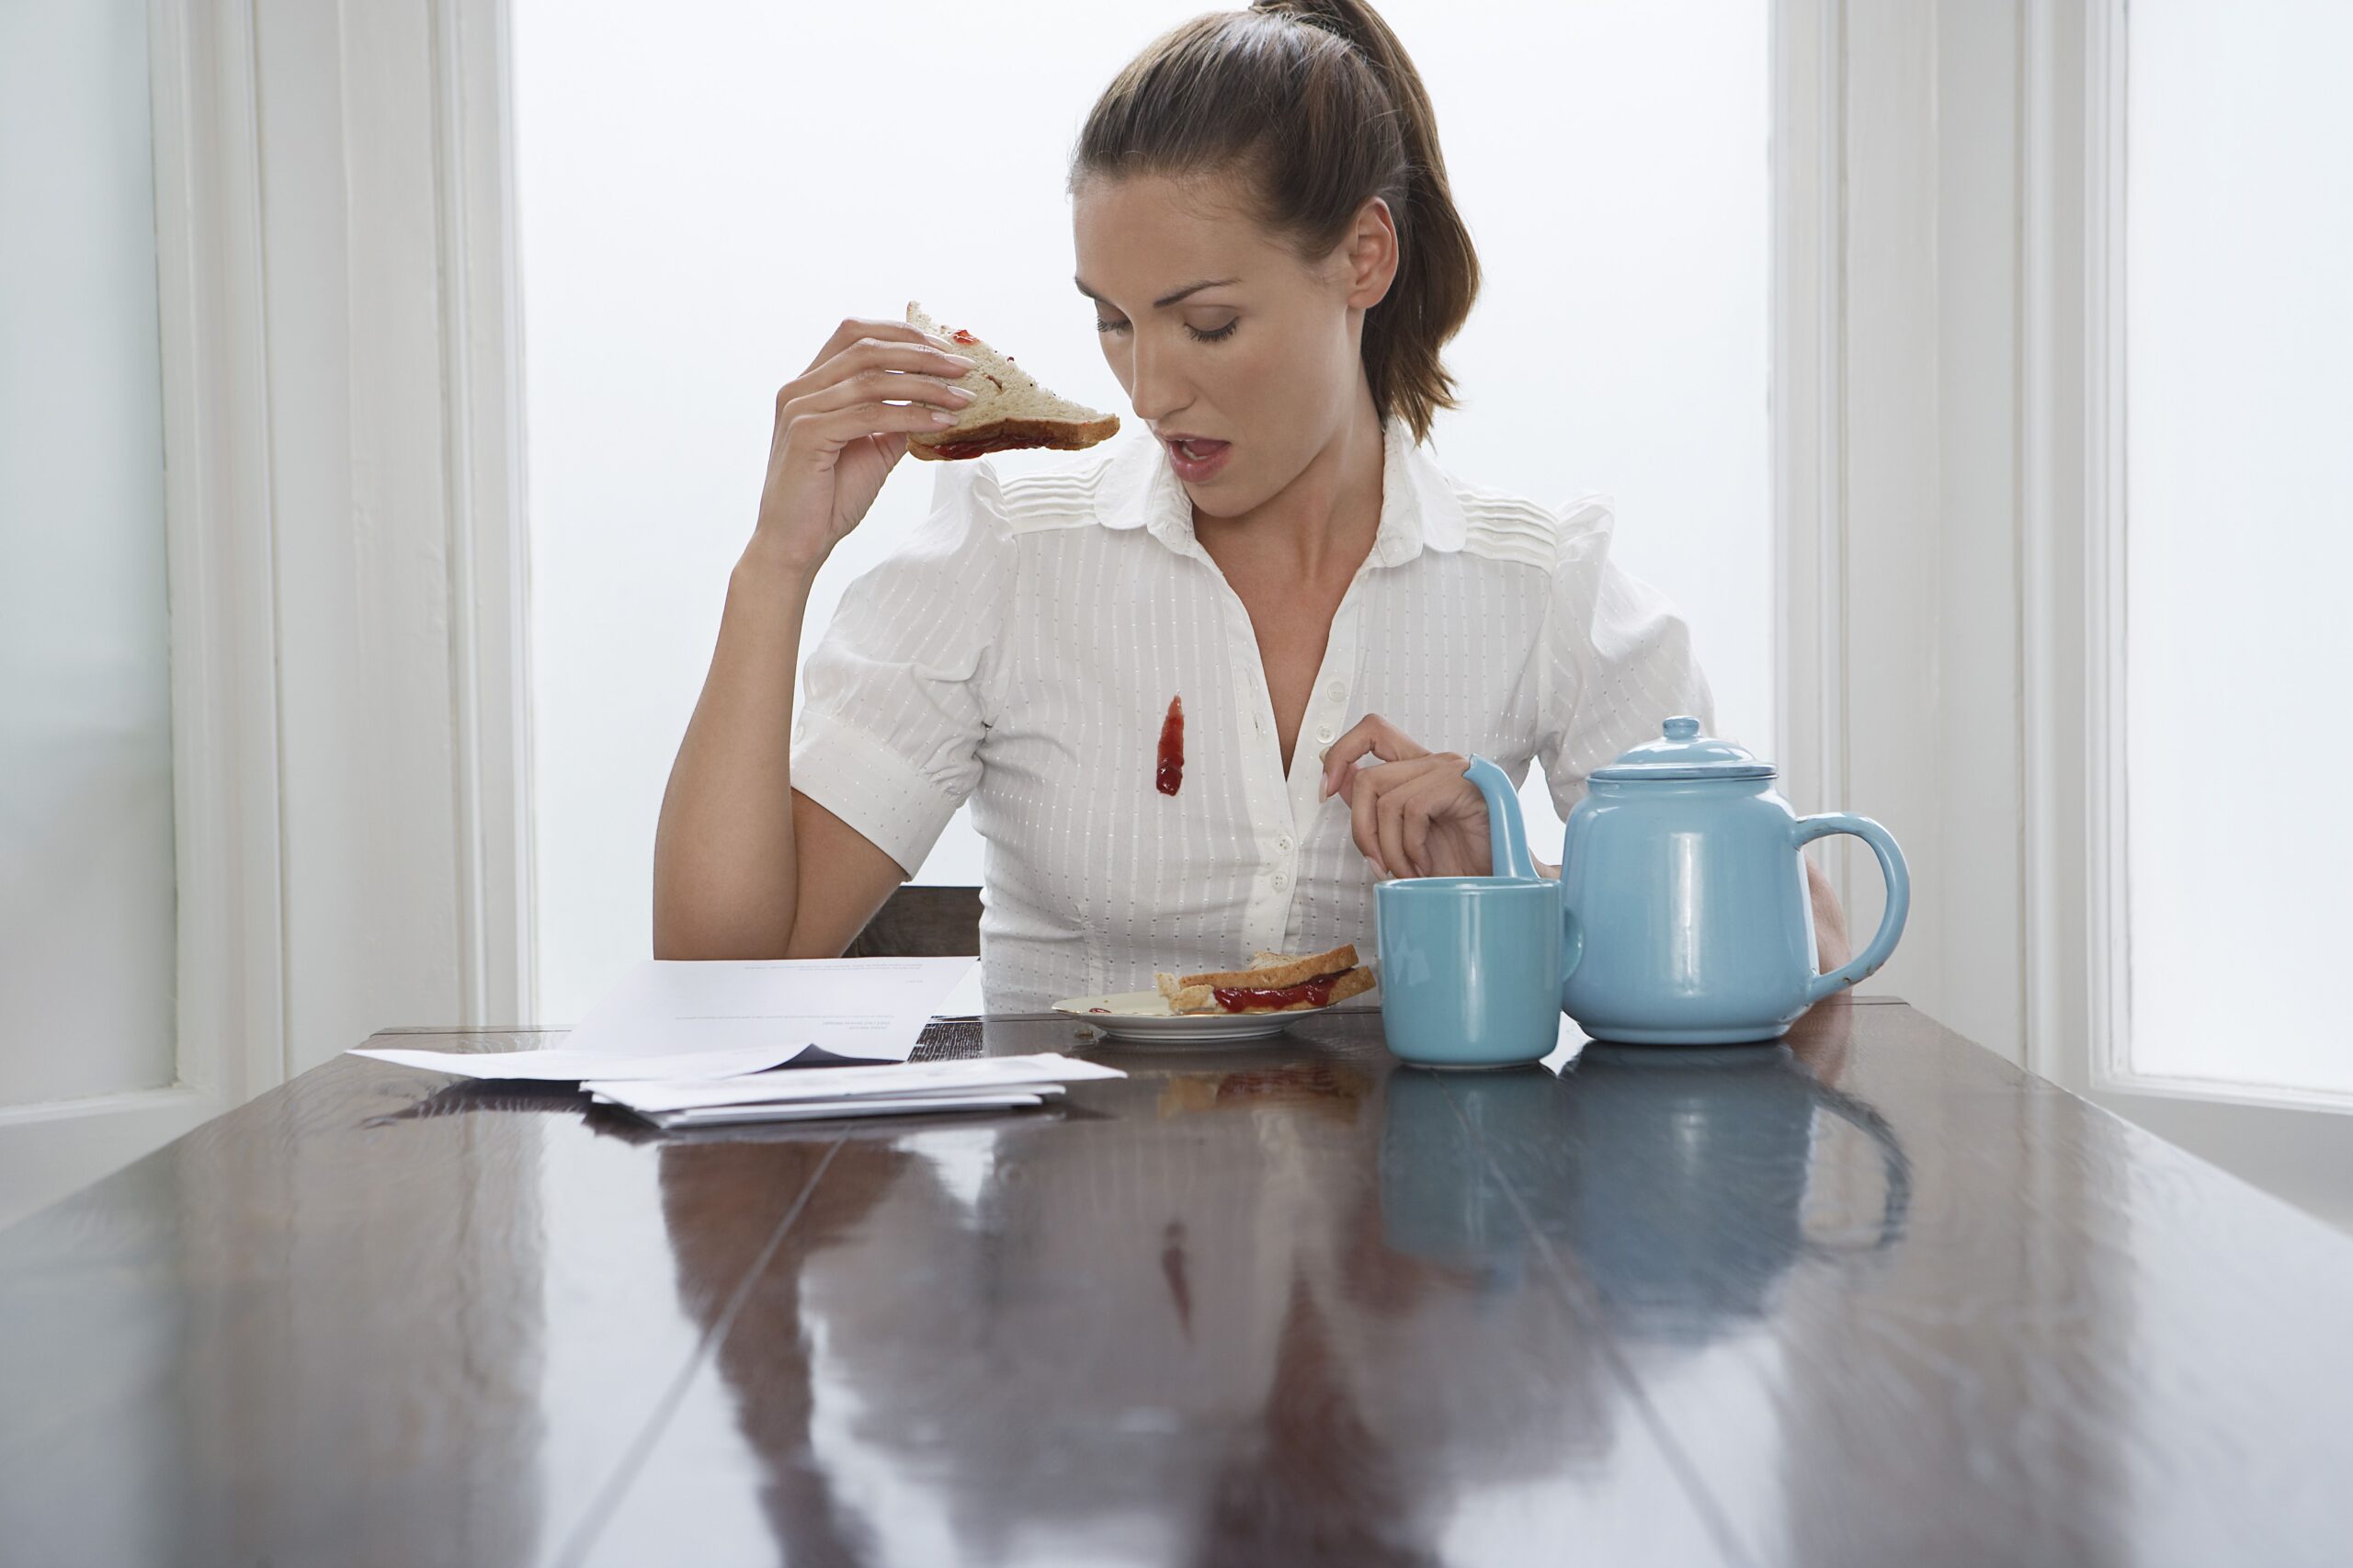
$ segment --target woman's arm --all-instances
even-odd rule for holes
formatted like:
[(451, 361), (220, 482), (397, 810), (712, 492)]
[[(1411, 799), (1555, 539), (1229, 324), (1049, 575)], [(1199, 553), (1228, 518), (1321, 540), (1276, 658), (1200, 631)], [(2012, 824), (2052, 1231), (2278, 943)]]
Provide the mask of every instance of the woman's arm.
[(837, 956), (907, 874), (877, 846), (790, 784), (793, 675), (812, 574), (765, 551), (757, 538), (733, 572), (714, 659), (670, 776), (657, 829), (654, 880), (654, 955), (665, 960)]
[(970, 395), (949, 382), (972, 362), (901, 322), (845, 320), (802, 376), (779, 391), (769, 462), (754, 537), (733, 574), (714, 657), (665, 790), (654, 849), (654, 951), (661, 959), (837, 956), (907, 873), (870, 840), (791, 787), (790, 765), (794, 672), (811, 585), (833, 548), (862, 519), (913, 431), (938, 429)]
[(1819, 972), (1827, 973), (1849, 962), (1853, 955), (1843, 910), (1827, 878), (1807, 858), (1805, 864), (1813, 906), (1818, 951)]

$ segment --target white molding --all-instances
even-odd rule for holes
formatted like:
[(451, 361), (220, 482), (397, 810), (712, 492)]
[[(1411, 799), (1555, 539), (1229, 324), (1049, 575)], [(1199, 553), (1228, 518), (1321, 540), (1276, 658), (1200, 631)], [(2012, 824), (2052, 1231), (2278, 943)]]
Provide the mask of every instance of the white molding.
[(0, 1226), (6, 1226), (143, 1156), (240, 1103), (236, 1099), (210, 1091), (183, 1085), (0, 1108)]
[[(1943, 163), (1937, 108), (1942, 39), (1936, 9), (1852, 6), (1846, 0), (1776, 0), (1773, 15), (1773, 429), (1779, 748), (1785, 794), (1801, 812), (1857, 810), (1881, 819), (1904, 846), (1917, 891), (1904, 943), (1876, 985), (1941, 1010), (1949, 880), (1940, 875), (1952, 798), (1939, 703), (1943, 524), (1939, 234)], [(1820, 861), (1859, 940), (1880, 919), (1883, 894), (1874, 863), (1846, 837), (1824, 841)]]
[[(1845, 414), (1844, 0), (1775, 0), (1772, 27), (1772, 368), (1776, 602), (1777, 752), (1786, 795), (1802, 812), (1842, 809), (1847, 797)], [(1841, 899), (1849, 902), (1836, 846), (1827, 846)]]
[(272, 431), (270, 482), (279, 516), (302, 519), (278, 535), (277, 585), (290, 1067), (298, 1072), (385, 1026), (441, 1021), (467, 1027), (514, 1024), (529, 1009), (529, 896), (521, 513), (517, 503), (506, 13), (496, 0), (436, 0), (423, 6), (262, 6), (257, 40)]
[(2074, 881), (2061, 869), (2080, 839), (2062, 827), (2064, 801), (2080, 798), (2080, 768), (2069, 778), (2058, 738), (2066, 733), (2062, 717), (2059, 589), (2052, 552), (2059, 525), (2055, 497), (2062, 392), (2055, 356), (2062, 342), (2059, 247), (2075, 238), (2057, 208), (2061, 73), (2056, 6), (2029, 6), (2020, 28), (2019, 246), (2019, 378), (2018, 420), (2022, 777), (2024, 893), (2021, 925), (2025, 996), (2024, 1066), (2063, 1083), (2070, 1076), (2060, 1046), (2081, 1010), (2072, 982), (2081, 970), (2067, 959), (2071, 926), (2063, 914)]
[(234, 1105), (287, 1076), (279, 801), (274, 518), (269, 483), (269, 420), (253, 9), (247, 5), (192, 7), (154, 0), (150, 16), (171, 646), (177, 914), (177, 1062), (179, 1081)]
[(2353, 1113), (2353, 1093), (2258, 1084), (2244, 1080), (2216, 1079), (2183, 1074), (2150, 1075), (2118, 1067), (2100, 1072), (2095, 1088), (2102, 1094), (2128, 1094), (2206, 1103), (2214, 1102), (2280, 1109)]
[[(1864, 6), (1843, 0), (1776, 0), (1774, 39), (1774, 440), (1781, 762), (1789, 798), (1801, 811), (1860, 811), (1882, 821), (1904, 846), (1915, 890), (1904, 945), (1876, 982), (2006, 1055), (2019, 1051), (2024, 1027), (2022, 778), (2018, 494), (2018, 212), (2021, 29), (2044, 8), (2009, 0), (1963, 6)], [(1823, 859), (1859, 939), (1876, 925), (1884, 902), (1873, 862), (1841, 838)]]
[(217, 1093), (191, 1085), (179, 1085), (0, 1107), (0, 1128), (124, 1115), (159, 1114), (171, 1117), (192, 1116), (199, 1119), (229, 1107)]
[(2125, 735), (2125, 433), (2124, 381), (2125, 0), (2086, 0), (2084, 45), (2083, 195), (2084, 494), (2083, 500), (2086, 788), (2084, 823), (2088, 1047), (2091, 1082), (2099, 1088), (2126, 1088), (2130, 1072), (2130, 955)]
[(515, 220), (510, 10), (505, 0), (436, 0), (433, 11), (437, 196), (441, 237), (452, 694), (457, 746), (462, 1010), (469, 1025), (526, 1024), (536, 1017), (529, 707), (528, 516), (523, 494), (520, 301)]

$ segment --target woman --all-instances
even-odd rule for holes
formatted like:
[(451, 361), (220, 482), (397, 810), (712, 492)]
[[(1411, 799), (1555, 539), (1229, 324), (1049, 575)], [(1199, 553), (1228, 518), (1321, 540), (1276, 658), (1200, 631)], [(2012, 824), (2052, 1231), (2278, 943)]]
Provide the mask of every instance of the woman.
[[(1064, 472), (1001, 480), (984, 460), (949, 467), (928, 519), (895, 558), (853, 585), (803, 676), (804, 710), (794, 722), (792, 673), (811, 579), (867, 510), (912, 434), (951, 422), (969, 360), (898, 322), (847, 320), (779, 397), (756, 533), (733, 573), (713, 665), (674, 768), (656, 839), (655, 952), (676, 958), (839, 954), (968, 798), (988, 848), (983, 983), (992, 1010), (1034, 1010), (1068, 995), (1148, 987), (1153, 971), (1230, 968), (1261, 948), (1306, 952), (1370, 939), (1376, 878), (1487, 871), (1485, 809), (1462, 775), (1467, 753), (1489, 755), (1516, 776), (1539, 760), (1564, 813), (1590, 771), (1677, 713), (1711, 714), (1685, 626), (1658, 596), (1609, 563), (1610, 517), (1597, 505), (1555, 511), (1450, 480), (1418, 448), (1438, 409), (1456, 405), (1438, 352), (1469, 314), (1479, 263), (1450, 195), (1428, 97), (1394, 33), (1360, 0), (1261, 0), (1182, 25), (1150, 46), (1104, 92), (1083, 130), (1071, 174), (1079, 291), (1094, 302), (1104, 354), (1149, 433)], [(1840, 915), (1814, 879), (1824, 967), (1846, 957)], [(1175, 779), (1158, 769), (1158, 742), (1181, 705), (1184, 766)]]

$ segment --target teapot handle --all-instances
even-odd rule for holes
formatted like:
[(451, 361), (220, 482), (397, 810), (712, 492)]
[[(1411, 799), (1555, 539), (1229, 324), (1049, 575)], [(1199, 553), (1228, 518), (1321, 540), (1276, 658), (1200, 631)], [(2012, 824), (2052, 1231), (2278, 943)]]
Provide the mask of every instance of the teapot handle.
[(1862, 1102), (1817, 1082), (1811, 1090), (1815, 1107), (1825, 1108), (1869, 1136), (1880, 1148), (1882, 1157), (1886, 1187), (1878, 1234), (1867, 1244), (1859, 1247), (1811, 1237), (1807, 1238), (1807, 1251), (1816, 1256), (1834, 1256), (1854, 1253), (1882, 1251), (1902, 1235), (1908, 1210), (1911, 1193), (1911, 1167), (1906, 1153), (1890, 1124), (1876, 1109)]
[(1873, 849), (1886, 881), (1886, 899), (1880, 927), (1863, 950), (1843, 968), (1815, 977), (1807, 987), (1803, 1000), (1808, 1006), (1874, 973), (1892, 954), (1906, 923), (1909, 900), (1908, 869), (1901, 851), (1892, 835), (1876, 821), (1849, 813), (1831, 812), (1800, 818), (1792, 824), (1792, 845), (1798, 848), (1817, 838), (1843, 832), (1863, 838)]
[(1494, 762), (1474, 755), (1469, 760), (1464, 776), (1484, 796), (1490, 824), (1492, 876), (1530, 881), (1539, 879), (1527, 841), (1524, 820), (1508, 776)]

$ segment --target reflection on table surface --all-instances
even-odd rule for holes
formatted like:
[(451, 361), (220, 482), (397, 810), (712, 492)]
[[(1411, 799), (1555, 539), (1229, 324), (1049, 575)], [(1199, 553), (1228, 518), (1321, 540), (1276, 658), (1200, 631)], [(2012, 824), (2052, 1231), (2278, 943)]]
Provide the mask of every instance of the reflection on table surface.
[(1441, 1074), (1397, 1065), (1380, 1046), (1378, 1013), (1319, 1017), (1266, 1044), (1212, 1051), (1123, 1048), (1043, 1018), (964, 1027), (972, 1050), (1078, 1049), (1129, 1071), (1048, 1112), (662, 1136), (564, 1092), (470, 1085), (339, 1061), (0, 1237), (0, 1529), (33, 1561), (301, 1561), (360, 1540), (377, 1561), (1205, 1563), (1619, 1562), (2325, 1561), (2349, 1518), (2341, 1487), (2353, 1251), (2330, 1232), (1995, 1060), (1899, 1005), (1819, 1008), (1787, 1046), (1682, 1052), (1587, 1047), (1525, 1070)]

